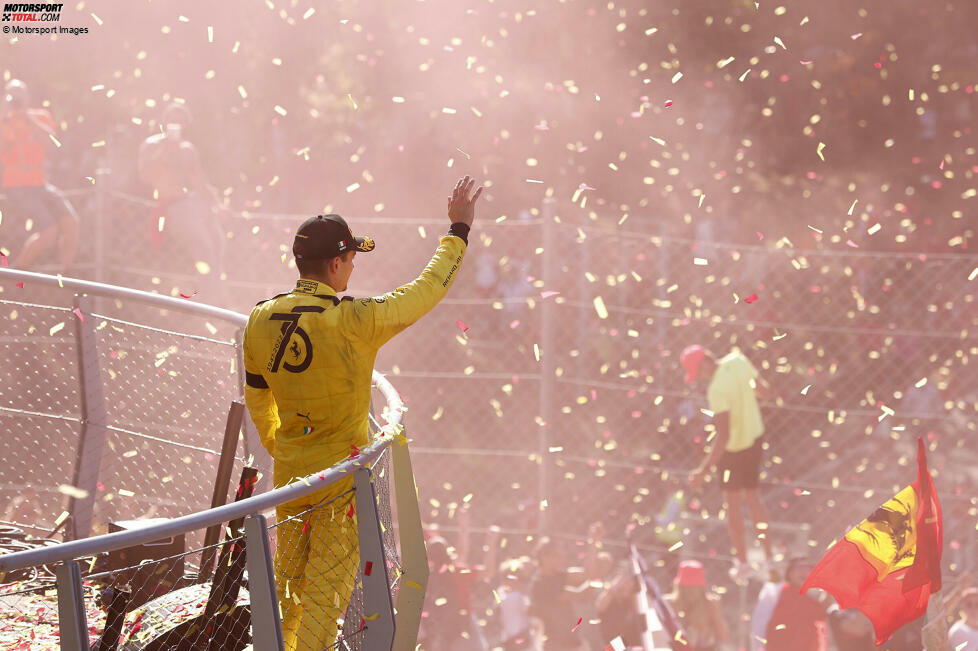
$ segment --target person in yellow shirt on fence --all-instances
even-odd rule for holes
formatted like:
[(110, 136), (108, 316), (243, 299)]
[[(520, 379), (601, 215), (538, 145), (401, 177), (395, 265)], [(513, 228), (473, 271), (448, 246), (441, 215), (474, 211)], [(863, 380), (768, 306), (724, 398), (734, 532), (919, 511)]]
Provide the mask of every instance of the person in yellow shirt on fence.
[(756, 394), (757, 386), (765, 390), (768, 386), (748, 359), (738, 349), (719, 359), (699, 345), (692, 345), (681, 351), (680, 362), (685, 371), (685, 380), (688, 385), (698, 379), (708, 383), (707, 396), (709, 409), (713, 412), (716, 435), (708, 455), (690, 475), (689, 481), (692, 488), (699, 489), (713, 466), (717, 466), (727, 510), (727, 521), (736, 559), (731, 574), (735, 579), (745, 579), (753, 573), (747, 559), (744, 510), (748, 512), (754, 524), (768, 563), (772, 562), (772, 549), (768, 529), (768, 513), (758, 491), (758, 482), (762, 456), (762, 441), (764, 426)]
[[(292, 290), (259, 303), (252, 311), (244, 333), (245, 391), (246, 404), (264, 445), (274, 459), (274, 485), (278, 488), (340, 462), (367, 444), (372, 372), (377, 352), (383, 344), (426, 314), (444, 297), (460, 269), (481, 188), (472, 193), (474, 182), (467, 176), (457, 183), (447, 204), (451, 226), (421, 275), (410, 283), (382, 296), (358, 299), (337, 294), (346, 291), (357, 254), (372, 251), (376, 245), (369, 237), (354, 237), (346, 221), (338, 215), (318, 215), (307, 220), (299, 227), (292, 247), (300, 277)], [(344, 614), (356, 581), (359, 561), (357, 529), (350, 513), (352, 502), (352, 477), (277, 508), (275, 572), (286, 649), (322, 649), (335, 643), (338, 619)]]

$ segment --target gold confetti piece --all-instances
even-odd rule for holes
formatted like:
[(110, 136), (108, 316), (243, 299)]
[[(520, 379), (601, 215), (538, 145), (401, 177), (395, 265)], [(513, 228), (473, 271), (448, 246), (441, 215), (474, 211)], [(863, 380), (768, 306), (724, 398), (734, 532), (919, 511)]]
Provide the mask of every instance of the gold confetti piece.
[(421, 238), (426, 238), (426, 231), (423, 225), (419, 225), (418, 227), (418, 231), (420, 235)]
[(243, 85), (239, 85), (237, 89), (242, 99), (247, 99), (248, 96), (246, 91)]
[(471, 156), (459, 148), (456, 147), (456, 150), (463, 154), (466, 158), (470, 160), (471, 158)]
[(697, 257), (695, 258), (694, 259), (694, 265), (700, 266), (704, 266), (708, 265), (708, 260), (704, 258), (701, 258)]
[(593, 300), (594, 308), (599, 318), (603, 319), (607, 319), (609, 314), (606, 307), (602, 297), (597, 295)]
[(442, 416), (444, 412), (443, 406), (439, 406), (435, 413), (432, 417), (432, 420), (436, 421), (439, 420)]
[(315, 12), (315, 8), (310, 7), (303, 15), (303, 19), (306, 20), (313, 16)]
[(49, 136), (52, 141), (59, 148), (62, 146), (60, 141), (56, 138), (54, 134), (49, 134)]
[(870, 235), (872, 235), (881, 230), (881, 225), (880, 223), (876, 223), (866, 231)]
[(676, 83), (683, 77), (683, 73), (682, 72), (678, 72), (671, 78), (671, 83), (675, 84)]
[(563, 446), (552, 446), (547, 449), (551, 453), (558, 453), (563, 451)]
[(858, 199), (855, 199), (850, 207), (848, 212), (848, 216), (852, 216), (854, 208), (858, 202)]
[(84, 499), (89, 495), (89, 491), (72, 485), (63, 484), (58, 487), (58, 492), (75, 499)]
[(210, 267), (208, 263), (204, 261), (196, 261), (195, 265), (197, 272), (202, 275), (206, 275), (210, 273)]
[(787, 628), (785, 624), (778, 624), (775, 629), (776, 630), (783, 630)]
[(275, 105), (274, 110), (279, 114), (283, 116), (287, 116), (287, 110), (279, 105)]
[(674, 544), (668, 549), (669, 552), (673, 552), (681, 548), (685, 544), (681, 541), (679, 541)]
[(914, 101), (915, 96), (915, 92), (913, 88), (908, 89), (908, 97), (909, 101)]
[(69, 517), (70, 513), (67, 511), (63, 511), (54, 522), (55, 527), (59, 526)]
[(93, 13), (89, 13), (99, 26), (103, 25), (103, 22), (101, 18), (95, 14)]
[(662, 139), (657, 137), (651, 136), (649, 136), (650, 139), (655, 142), (661, 146), (665, 146), (666, 142)]
[(534, 343), (534, 353), (535, 359), (538, 363), (539, 362), (541, 358), (539, 346), (538, 344)]
[(808, 392), (812, 385), (810, 384), (806, 386), (801, 390), (801, 395), (807, 395)]
[(729, 469), (725, 469), (723, 473), (723, 478), (722, 480), (723, 484), (727, 484), (729, 481), (730, 475), (730, 471)]
[(914, 384), (915, 388), (921, 388), (926, 385), (928, 381), (928, 377), (923, 377)]
[(161, 215), (158, 219), (158, 232), (163, 232), (165, 224), (166, 217)]
[(60, 288), (64, 288), (63, 279), (62, 274), (58, 273), (57, 278), (58, 284)]
[(785, 50), (787, 50), (787, 49), (783, 42), (781, 38), (777, 36), (775, 36), (773, 40), (774, 40), (774, 42)]
[(118, 489), (118, 494), (122, 496), (131, 497), (135, 495), (136, 494), (132, 491), (125, 489)]
[(365, 616), (364, 619), (368, 621), (372, 621), (378, 618), (379, 616), (379, 612), (377, 613), (373, 613), (375, 614)]
[(825, 159), (823, 153), (822, 153), (826, 146), (824, 142), (819, 142), (817, 149), (817, 154), (824, 163)]
[(351, 93), (348, 93), (347, 96), (349, 102), (354, 110), (358, 110), (358, 104), (354, 98), (353, 97)]
[(721, 69), (725, 67), (736, 59), (732, 55), (731, 57), (721, 60), (716, 63), (717, 67)]
[(658, 30), (658, 28), (654, 27), (645, 30), (645, 35), (648, 36), (655, 34)]
[(969, 281), (973, 281), (977, 276), (978, 278), (978, 267), (977, 267), (973, 269), (968, 278)]
[(52, 336), (61, 330), (65, 327), (65, 322), (60, 322), (50, 328), (49, 332), (49, 336)]
[(346, 187), (346, 191), (347, 193), (351, 193), (355, 191), (360, 187), (360, 182), (356, 182), (351, 184)]
[(749, 67), (739, 78), (739, 81), (742, 82), (744, 81), (746, 77), (750, 74), (751, 70)]
[(810, 225), (806, 226), (811, 230), (815, 232), (820, 235), (824, 232), (823, 231)]
[(216, 327), (209, 322), (205, 322), (205, 327), (207, 328), (211, 335), (213, 335), (217, 334), (218, 330)]
[(445, 114), (456, 114), (456, 109), (447, 107), (443, 107), (442, 109), (442, 113)]
[(213, 43), (214, 32), (213, 27), (214, 26), (209, 26), (207, 27), (208, 35), (208, 41), (209, 43)]

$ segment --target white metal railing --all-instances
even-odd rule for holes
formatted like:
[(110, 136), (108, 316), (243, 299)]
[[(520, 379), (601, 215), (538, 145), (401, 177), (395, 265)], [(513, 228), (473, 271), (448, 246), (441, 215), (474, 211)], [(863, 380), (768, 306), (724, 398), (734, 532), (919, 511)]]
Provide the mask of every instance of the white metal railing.
[[(170, 519), (147, 527), (74, 540), (55, 545), (0, 556), (0, 575), (25, 568), (57, 564), (58, 607), (62, 649), (89, 649), (88, 630), (82, 594), (80, 569), (75, 559), (131, 547), (244, 518), (254, 649), (284, 648), (268, 538), (268, 526), (262, 513), (282, 504), (306, 496), (353, 475), (360, 549), (360, 578), (363, 584), (364, 609), (375, 615), (364, 632), (363, 648), (414, 649), (428, 573), (415, 485), (401, 420), (404, 406), (394, 386), (374, 370), (373, 381), (386, 400), (386, 423), (368, 447), (356, 456), (283, 487), (229, 504)], [(124, 300), (224, 321), (241, 328), (247, 323), (247, 316), (235, 312), (167, 296), (83, 280), (0, 268), (0, 283), (20, 283), (56, 287), (76, 293)], [(389, 449), (392, 455), (393, 485), (397, 503), (399, 541), (402, 564), (399, 581), (412, 589), (398, 591), (396, 626), (385, 552), (371, 472), (372, 465)], [(384, 571), (363, 571), (371, 566)]]

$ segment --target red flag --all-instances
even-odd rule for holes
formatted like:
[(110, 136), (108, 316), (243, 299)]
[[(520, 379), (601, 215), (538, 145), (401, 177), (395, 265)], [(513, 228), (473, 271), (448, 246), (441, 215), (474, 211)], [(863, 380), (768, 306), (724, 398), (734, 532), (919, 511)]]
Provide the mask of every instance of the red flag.
[(824, 555), (801, 587), (802, 593), (815, 586), (832, 594), (843, 609), (854, 608), (863, 612), (872, 622), (876, 633), (876, 645), (882, 645), (900, 627), (925, 614), (930, 594), (941, 588), (942, 523), (940, 503), (927, 467), (925, 445), (918, 437), (918, 468), (916, 481), (901, 491), (848, 533)]

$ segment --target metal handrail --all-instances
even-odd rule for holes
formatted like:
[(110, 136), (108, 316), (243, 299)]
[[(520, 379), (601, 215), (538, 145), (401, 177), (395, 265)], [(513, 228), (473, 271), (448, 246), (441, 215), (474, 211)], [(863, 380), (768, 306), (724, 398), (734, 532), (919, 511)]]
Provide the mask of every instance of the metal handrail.
[(7, 268), (0, 268), (0, 282), (9, 281), (46, 285), (112, 298), (126, 299), (141, 302), (165, 309), (189, 312), (224, 320), (239, 326), (246, 325), (248, 317), (234, 311), (189, 301), (185, 299), (173, 297), (91, 281), (30, 272)]
[[(63, 543), (58, 545), (0, 556), (0, 574), (37, 565), (53, 563), (123, 548), (174, 536), (180, 533), (204, 528), (267, 510), (286, 502), (306, 496), (342, 479), (352, 476), (353, 470), (370, 465), (389, 447), (400, 424), (404, 406), (396, 389), (383, 375), (374, 370), (372, 376), (373, 383), (383, 394), (388, 406), (387, 425), (376, 440), (360, 452), (356, 458), (351, 458), (285, 486), (241, 501), (175, 518), (159, 524), (133, 530), (117, 532)], [(90, 281), (22, 271), (0, 267), (0, 282), (11, 281), (53, 286), (94, 295), (140, 302), (163, 308), (193, 313), (227, 321), (243, 327), (249, 317), (233, 311), (157, 294)]]
[(175, 536), (184, 532), (202, 529), (225, 522), (268, 510), (286, 502), (307, 496), (329, 485), (351, 476), (354, 470), (367, 466), (378, 458), (394, 440), (392, 436), (384, 435), (359, 453), (358, 458), (352, 458), (280, 488), (222, 506), (171, 519), (155, 525), (131, 530), (116, 532), (35, 549), (0, 556), (0, 573), (41, 565), (64, 561), (129, 547)]

